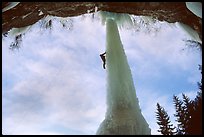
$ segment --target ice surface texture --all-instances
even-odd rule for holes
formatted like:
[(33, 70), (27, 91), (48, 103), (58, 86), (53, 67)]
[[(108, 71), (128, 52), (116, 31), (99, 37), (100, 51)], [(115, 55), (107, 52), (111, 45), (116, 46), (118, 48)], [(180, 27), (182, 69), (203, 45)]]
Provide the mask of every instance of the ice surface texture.
[(127, 58), (124, 51), (122, 43), (120, 39), (119, 33), (116, 22), (112, 18), (106, 18), (106, 48), (107, 72), (107, 110), (106, 114), (105, 119), (101, 124), (96, 134), (117, 135), (147, 135), (152, 133), (146, 121), (142, 115), (139, 105), (138, 99), (136, 98), (136, 94), (132, 77), (130, 69), (128, 63)]

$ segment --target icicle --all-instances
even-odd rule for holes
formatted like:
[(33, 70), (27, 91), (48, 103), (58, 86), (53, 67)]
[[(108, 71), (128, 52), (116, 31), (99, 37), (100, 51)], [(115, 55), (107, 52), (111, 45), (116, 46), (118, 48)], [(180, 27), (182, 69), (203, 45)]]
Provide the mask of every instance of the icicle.
[(32, 25), (28, 26), (20, 28), (13, 28), (9, 31), (9, 35), (12, 36), (18, 36), (18, 35), (26, 33), (30, 28)]
[(176, 22), (176, 25), (177, 27), (182, 29), (186, 35), (190, 37), (190, 39), (196, 41), (200, 43), (202, 43), (202, 42), (197, 32), (194, 30), (189, 26), (179, 22)]
[(48, 15), (42, 19), (44, 20), (42, 21), (45, 21), (45, 25), (47, 23), (54, 18), (56, 17)]
[(101, 18), (103, 26), (104, 24), (105, 26), (105, 22), (107, 18), (109, 18), (114, 19), (117, 24), (119, 28), (123, 28), (124, 26), (127, 27), (132, 27), (133, 25), (133, 23), (131, 17), (127, 14), (121, 14), (109, 12), (104, 11), (100, 11), (99, 14)]
[(96, 5), (94, 12), (96, 13), (98, 11), (98, 7)]
[(107, 71), (107, 108), (106, 115), (104, 120), (101, 124), (96, 134), (117, 135), (117, 134), (124, 135), (147, 135), (152, 133), (146, 121), (142, 115), (139, 105), (138, 99), (137, 99), (133, 81), (130, 69), (128, 63), (119, 34), (116, 22), (120, 24), (120, 23), (116, 21), (123, 21), (118, 15), (113, 17), (119, 20), (114, 21), (114, 19), (109, 15), (106, 19), (106, 49)]
[(186, 2), (186, 7), (193, 13), (197, 16), (201, 18), (202, 18), (202, 3), (200, 2)]

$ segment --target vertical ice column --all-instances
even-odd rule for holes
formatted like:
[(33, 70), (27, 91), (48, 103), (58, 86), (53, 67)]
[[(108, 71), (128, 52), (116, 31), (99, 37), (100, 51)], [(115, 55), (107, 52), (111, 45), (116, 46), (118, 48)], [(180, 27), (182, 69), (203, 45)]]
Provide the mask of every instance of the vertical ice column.
[(106, 21), (106, 49), (107, 71), (107, 108), (106, 115), (104, 120), (101, 124), (96, 134), (116, 135), (119, 134), (128, 135), (132, 134), (137, 135), (144, 135), (151, 134), (150, 128), (141, 113), (138, 100), (136, 97), (136, 94), (130, 69), (127, 60), (120, 38), (119, 33), (116, 22), (112, 19), (108, 18)]

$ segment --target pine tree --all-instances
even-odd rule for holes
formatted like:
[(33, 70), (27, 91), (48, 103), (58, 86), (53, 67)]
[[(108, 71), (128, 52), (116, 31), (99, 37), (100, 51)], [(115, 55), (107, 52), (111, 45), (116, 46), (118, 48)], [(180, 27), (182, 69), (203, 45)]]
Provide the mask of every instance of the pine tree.
[(184, 130), (186, 135), (190, 134), (191, 133), (192, 125), (192, 114), (194, 111), (194, 106), (193, 101), (188, 98), (190, 97), (188, 97), (184, 94), (182, 94), (183, 98), (184, 106), (183, 105), (184, 111), (184, 123), (183, 121), (184, 126)]
[[(176, 117), (177, 125), (176, 132), (172, 133), (178, 135), (201, 135), (202, 133), (202, 89), (198, 94), (194, 100), (190, 100), (185, 94), (182, 94), (183, 98), (182, 102), (178, 97), (174, 95), (173, 97), (173, 101), (175, 106), (176, 112), (174, 115)], [(167, 113), (157, 102), (157, 120), (160, 122), (156, 122), (159, 124), (160, 128), (161, 129), (157, 131), (161, 132), (164, 135), (169, 135), (169, 134), (166, 129), (168, 126), (165, 125), (171, 123), (165, 121), (170, 121)]]
[[(170, 123), (169, 117), (166, 111), (157, 103), (157, 120), (160, 122), (156, 122), (159, 124), (160, 128), (161, 129), (157, 131), (161, 132), (164, 135), (176, 134), (177, 135), (202, 135), (202, 78), (200, 83), (199, 81), (198, 84), (199, 92), (197, 92), (197, 95), (195, 99), (194, 100), (190, 100), (185, 94), (182, 94), (183, 100), (181, 101), (178, 97), (174, 95), (173, 98), (173, 100), (176, 112), (174, 115), (176, 117), (177, 125), (176, 132), (172, 132), (174, 131), (170, 127), (174, 126), (171, 124), (170, 126), (169, 122)], [(199, 70), (200, 70), (202, 70), (202, 65), (199, 65)], [(202, 71), (201, 71), (201, 72), (202, 75)], [(167, 128), (169, 127), (170, 129)]]
[(157, 110), (156, 115), (158, 122), (156, 123), (160, 126), (160, 130), (157, 131), (160, 132), (164, 135), (174, 135), (175, 132), (174, 131), (175, 127), (173, 127), (173, 124), (171, 124), (170, 118), (164, 108), (159, 105), (159, 103), (157, 103)]
[(191, 111), (191, 120), (189, 124), (190, 128), (188, 132), (188, 134), (193, 135), (201, 135), (202, 133), (202, 91), (200, 91), (193, 102), (193, 109)]
[(181, 134), (185, 134), (185, 124), (186, 126), (185, 119), (185, 113), (183, 105), (183, 102), (181, 100), (180, 101), (178, 97), (174, 95), (173, 97), (173, 101), (175, 106), (176, 112), (177, 113), (173, 115), (177, 118), (176, 121), (178, 122), (177, 133)]
[(185, 94), (182, 94), (183, 98), (183, 101), (179, 100), (177, 96), (175, 96), (173, 97), (176, 111), (176, 114), (174, 115), (177, 119), (176, 120), (178, 123), (177, 132), (177, 136), (178, 134), (192, 135), (201, 135), (202, 133), (202, 91), (200, 91), (194, 100), (190, 100)]
[[(199, 92), (197, 92), (197, 96), (196, 97), (193, 101), (192, 103), (193, 109), (192, 107), (190, 114), (191, 112), (191, 120), (189, 124), (191, 128), (189, 129), (188, 134), (193, 135), (202, 135), (202, 79), (201, 77), (201, 82), (198, 82), (198, 84)], [(201, 75), (202, 73), (202, 65), (199, 65), (199, 70), (201, 70)]]

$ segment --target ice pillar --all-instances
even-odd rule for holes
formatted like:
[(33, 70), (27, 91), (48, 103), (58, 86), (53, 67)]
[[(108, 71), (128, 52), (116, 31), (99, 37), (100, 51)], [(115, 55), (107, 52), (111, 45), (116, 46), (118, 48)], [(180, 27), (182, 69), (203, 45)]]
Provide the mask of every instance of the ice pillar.
[(107, 67), (106, 65), (107, 73), (107, 108), (106, 115), (104, 120), (101, 124), (96, 134), (117, 135), (117, 134), (126, 135), (146, 135), (151, 134), (150, 128), (141, 113), (138, 100), (137, 98), (131, 73), (127, 60), (119, 34), (116, 22), (112, 19), (108, 18), (106, 21), (106, 55)]

